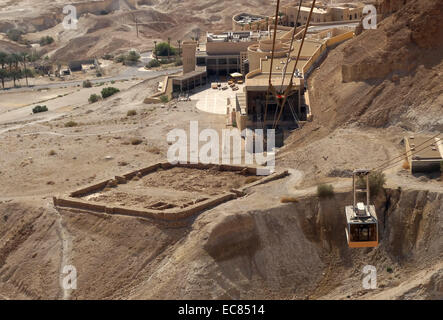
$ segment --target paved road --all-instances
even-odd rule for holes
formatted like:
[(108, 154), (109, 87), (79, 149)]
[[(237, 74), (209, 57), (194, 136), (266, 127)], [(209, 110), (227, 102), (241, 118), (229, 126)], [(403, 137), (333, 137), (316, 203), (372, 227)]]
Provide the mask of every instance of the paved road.
[[(143, 67), (151, 60), (152, 52), (149, 51), (141, 54), (141, 62), (135, 66), (129, 66), (117, 76), (107, 77), (98, 78), (90, 80), (93, 84), (97, 83), (113, 81), (129, 80), (133, 78), (137, 78), (145, 80), (176, 73), (182, 69), (182, 67), (172, 68), (173, 69), (154, 71), (144, 70)], [(31, 91), (48, 88), (54, 88), (75, 87), (82, 84), (84, 80), (79, 80), (77, 81), (53, 82), (26, 87), (14, 88), (8, 88), (0, 92), (24, 92)]]
[[(181, 67), (172, 69), (157, 71), (139, 71), (138, 68), (129, 68), (119, 75), (118, 76), (108, 77), (99, 78), (90, 80), (93, 84), (97, 83), (113, 81), (129, 80), (133, 78), (137, 78), (145, 80), (176, 73), (182, 69)], [(83, 80), (79, 81), (71, 81), (52, 83), (41, 84), (33, 86), (28, 87), (14, 88), (4, 90), (3, 92), (24, 92), (48, 88), (54, 88), (75, 87), (82, 84)]]

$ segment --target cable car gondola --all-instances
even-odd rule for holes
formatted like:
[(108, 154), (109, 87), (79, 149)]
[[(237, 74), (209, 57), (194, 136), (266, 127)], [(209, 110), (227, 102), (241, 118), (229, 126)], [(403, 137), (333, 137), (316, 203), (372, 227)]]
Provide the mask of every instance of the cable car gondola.
[[(346, 234), (348, 245), (351, 248), (359, 248), (378, 247), (378, 223), (375, 206), (370, 204), (369, 176), (370, 170), (363, 169), (353, 170), (353, 197), (354, 201), (352, 206), (345, 206), (345, 212), (347, 221)], [(366, 193), (366, 204), (362, 202), (357, 202), (357, 194)], [(362, 188), (357, 188), (357, 179), (362, 178), (365, 180), (365, 186)]]

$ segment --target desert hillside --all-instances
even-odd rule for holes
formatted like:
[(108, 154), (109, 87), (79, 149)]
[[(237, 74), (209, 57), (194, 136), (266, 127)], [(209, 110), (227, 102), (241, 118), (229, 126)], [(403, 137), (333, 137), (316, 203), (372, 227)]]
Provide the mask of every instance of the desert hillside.
[(390, 13), (393, 7), (380, 6), (388, 11), (380, 13), (388, 16), (378, 24), (377, 30), (366, 30), (352, 40), (341, 45), (330, 53), (320, 68), (308, 82), (313, 91), (313, 103), (320, 124), (332, 128), (352, 123), (374, 127), (388, 127), (394, 125), (409, 130), (428, 130), (443, 131), (442, 109), (443, 103), (443, 89), (440, 85), (443, 81), (443, 21), (439, 18), (443, 13), (443, 4), (437, 0), (408, 1), (394, 13)]
[[(97, 73), (79, 73), (75, 80), (41, 80), (33, 87), (12, 87), (11, 82), (0, 94), (0, 274), (0, 299), (436, 299), (443, 300), (443, 177), (439, 174), (413, 174), (404, 164), (404, 137), (419, 134), (436, 135), (443, 130), (443, 0), (382, 0), (378, 5), (380, 21), (376, 30), (363, 30), (353, 38), (331, 49), (306, 81), (313, 118), (295, 130), (286, 132), (284, 147), (276, 150), (276, 170), (286, 174), (261, 184), (261, 177), (249, 176), (247, 168), (232, 172), (221, 166), (174, 168), (158, 165), (148, 174), (143, 170), (161, 162), (165, 165), (171, 142), (166, 138), (173, 129), (182, 129), (189, 137), (191, 121), (197, 121), (200, 130), (213, 129), (221, 136), (227, 121), (226, 114), (209, 113), (199, 108), (196, 96), (205, 90), (215, 95), (210, 84), (184, 99), (145, 99), (159, 93), (166, 77), (181, 71), (177, 64), (145, 69), (145, 60), (133, 65), (118, 65), (118, 74), (92, 79), (87, 87), (84, 80)], [(0, 34), (12, 27), (25, 29), (25, 39), (36, 41), (46, 35), (54, 36), (55, 42), (43, 48), (51, 59), (59, 61), (126, 51), (132, 47), (144, 53), (153, 48), (153, 42), (171, 37), (171, 41), (193, 37), (200, 31), (229, 28), (233, 14), (251, 6), (251, 1), (179, 0), (139, 0), (137, 9), (131, 10), (131, 1), (119, 1), (120, 9), (107, 13), (81, 15), (78, 30), (63, 30), (60, 15), (55, 13), (65, 1), (41, 1), (37, 9), (31, 0), (0, 0)], [(351, 171), (357, 168), (373, 169), (400, 156), (400, 160), (382, 171), (385, 181), (371, 196), (377, 212), (379, 245), (372, 248), (349, 248), (346, 237), (345, 207), (353, 204)], [(73, 197), (71, 192), (99, 183), (101, 188), (80, 192), (75, 200), (87, 204), (83, 207), (58, 206), (54, 198)], [(372, 290), (362, 288), (362, 268), (367, 265), (376, 266), (378, 287)], [(78, 273), (78, 289), (62, 288), (63, 267), (73, 265)], [(228, 200), (195, 212), (195, 206), (220, 194), (232, 196)], [(272, 14), (274, 1), (256, 0), (253, 5), (255, 13)], [(0, 50), (13, 51), (22, 46), (1, 35)], [(333, 190), (332, 195), (322, 196), (317, 187), (328, 184)], [(140, 37), (136, 36), (133, 13), (141, 24)], [(115, 94), (105, 97), (102, 90), (112, 86)], [(34, 107), (45, 104), (45, 112), (31, 113)], [(184, 212), (182, 216), (168, 216), (169, 209)], [(135, 209), (158, 213), (138, 216)], [(102, 200), (108, 205), (97, 211), (87, 209), (101, 207)], [(112, 63), (103, 58), (103, 65)]]
[[(56, 39), (56, 43), (50, 48), (49, 55), (56, 60), (67, 61), (75, 57), (92, 57), (121, 52), (134, 48), (144, 51), (154, 47), (153, 40), (164, 41), (170, 38), (175, 46), (177, 40), (183, 40), (198, 36), (203, 38), (206, 31), (215, 31), (228, 30), (232, 28), (232, 18), (234, 14), (246, 11), (253, 13), (273, 15), (273, 3), (263, 0), (257, 0), (252, 9), (249, 2), (245, 0), (237, 1), (219, 1), (207, 0), (195, 1), (191, 0), (139, 1), (136, 8), (127, 1), (119, 1), (103, 10), (98, 7), (88, 7), (89, 13), (82, 13), (81, 6), (76, 4), (80, 16), (77, 30), (64, 30), (62, 26), (63, 17), (62, 7), (70, 2), (62, 1), (40, 1), (38, 7), (33, 6), (33, 2), (23, 0), (15, 1), (13, 6), (11, 1), (1, 0), (0, 5), (0, 35), (14, 28), (24, 31), (27, 39), (38, 39), (42, 36), (50, 35)], [(136, 36), (135, 17), (139, 25), (139, 37)], [(6, 44), (0, 44), (0, 49), (7, 48)]]

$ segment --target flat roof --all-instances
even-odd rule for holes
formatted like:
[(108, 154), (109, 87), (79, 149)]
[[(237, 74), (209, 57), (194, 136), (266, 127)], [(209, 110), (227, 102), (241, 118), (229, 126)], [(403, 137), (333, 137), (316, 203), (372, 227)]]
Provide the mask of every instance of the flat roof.
[(369, 205), (369, 215), (365, 217), (361, 218), (354, 213), (353, 209), (353, 205), (351, 205), (345, 207), (345, 211), (348, 225), (349, 224), (373, 224), (377, 223), (377, 217), (374, 205)]
[[(247, 79), (246, 82), (246, 86), (245, 86), (247, 90), (263, 90), (268, 88), (269, 84), (269, 74), (259, 74), (259, 75)], [(271, 81), (272, 85), (279, 88), (282, 84), (282, 76), (277, 74), (273, 74)], [(303, 79), (293, 77), (293, 87), (298, 88), (301, 86)], [(283, 90), (289, 85), (290, 77), (291, 76), (287, 75), (283, 84)]]
[(183, 75), (172, 78), (174, 80), (182, 81), (185, 80), (198, 76), (203, 75), (201, 74), (206, 74), (206, 70), (197, 70), (190, 72)]
[[(314, 6), (313, 13), (318, 13), (323, 14), (327, 13), (327, 10), (321, 8), (317, 8), (315, 7)], [(301, 6), (301, 9), (299, 10), (306, 12), (310, 12), (311, 8), (312, 7), (309, 7)]]
[[(274, 58), (272, 74), (275, 75), (282, 74), (284, 69), (284, 66), (286, 62), (286, 58), (280, 58), (276, 59)], [(267, 59), (269, 60), (262, 60), (262, 73), (269, 76), (271, 64), (271, 59)], [(288, 65), (286, 69), (286, 74), (291, 74), (292, 70), (294, 70), (294, 66), (296, 61), (295, 59), (291, 60), (290, 60)], [(297, 68), (300, 72), (308, 61), (308, 59), (300, 59), (298, 62)]]
[[(433, 136), (424, 136), (420, 135), (420, 136), (411, 135), (406, 137), (407, 141), (411, 149), (407, 150), (415, 153), (412, 156), (412, 160), (440, 159), (442, 159), (443, 156), (440, 151), (443, 135), (439, 137), (429, 140)], [(416, 150), (411, 150), (413, 147)]]
[[(297, 69), (301, 70), (308, 61), (322, 45), (320, 42), (309, 40), (305, 40), (301, 53), (300, 59), (298, 64)], [(291, 73), (294, 67), (295, 61), (302, 41), (295, 41), (293, 47), (294, 48), (291, 52), (291, 59), (287, 68), (287, 72)], [(287, 57), (281, 58), (274, 58), (273, 67), (273, 73), (282, 73), (283, 68), (285, 63), (286, 63)], [(261, 61), (261, 69), (263, 73), (269, 73), (271, 61), (270, 56), (269, 59)]]

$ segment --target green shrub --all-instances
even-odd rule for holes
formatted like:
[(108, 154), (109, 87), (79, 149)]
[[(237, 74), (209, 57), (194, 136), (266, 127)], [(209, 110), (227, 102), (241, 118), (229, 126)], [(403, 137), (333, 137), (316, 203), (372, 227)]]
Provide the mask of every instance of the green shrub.
[(115, 60), (116, 63), (120, 63), (124, 62), (125, 58), (125, 55), (120, 55), (116, 57)]
[(100, 96), (96, 94), (92, 94), (91, 96), (90, 94), (89, 100), (88, 98), (89, 103), (94, 103), (100, 100)]
[(83, 88), (91, 88), (92, 86), (92, 85), (91, 81), (87, 80), (85, 81), (83, 81)]
[(48, 108), (45, 106), (41, 106), (39, 105), (35, 107), (32, 110), (32, 111), (34, 114), (37, 113), (44, 112), (48, 111)]
[(52, 44), (54, 41), (54, 39), (50, 36), (44, 36), (46, 37), (41, 37), (39, 41), (40, 46), (43, 46)]
[(101, 57), (105, 60), (111, 60), (115, 57), (111, 54), (106, 54)]
[(65, 122), (65, 127), (74, 127), (78, 126), (78, 123), (74, 121), (70, 121), (66, 123)]
[(22, 39), (23, 31), (16, 29), (12, 29), (8, 31), (7, 32), (7, 36), (10, 40), (18, 42), (19, 41)]
[(164, 103), (167, 103), (169, 100), (168, 96), (164, 95), (163, 94), (160, 98), (160, 101)]
[(330, 185), (322, 184), (317, 186), (317, 196), (320, 198), (332, 198), (334, 195), (334, 190), (333, 185)]
[(136, 110), (130, 110), (127, 112), (127, 116), (133, 116), (137, 115), (137, 114)]
[(183, 64), (182, 58), (181, 60), (180, 58), (175, 61), (175, 66), (182, 66)]
[(171, 46), (167, 43), (165, 42), (164, 42), (157, 44), (157, 45), (155, 49), (155, 55), (158, 56), (168, 56), (168, 47), (169, 49), (169, 56), (173, 56), (176, 55), (176, 49)]
[(129, 65), (137, 63), (140, 59), (141, 56), (135, 51), (131, 51), (127, 54), (129, 55), (126, 55), (124, 63)]
[(140, 59), (141, 57), (136, 51), (132, 50), (127, 53), (129, 54), (122, 54), (115, 58), (115, 62), (119, 63), (123, 63), (125, 65), (133, 65), (137, 63)]
[[(379, 193), (383, 188), (386, 183), (386, 178), (384, 173), (379, 171), (374, 171), (369, 174), (369, 186), (370, 194), (374, 196), (378, 195)], [(357, 187), (360, 188), (366, 188), (365, 182), (366, 180), (362, 177), (357, 180)]]
[(160, 60), (154, 59), (152, 60), (151, 60), (147, 63), (146, 67), (149, 68), (159, 67), (161, 65), (159, 61)]
[(392, 273), (393, 271), (394, 270), (390, 267), (387, 267), (386, 271), (389, 273)]
[(114, 87), (109, 87), (102, 89), (101, 94), (103, 98), (104, 99), (113, 95), (119, 92), (120, 92), (120, 90)]

